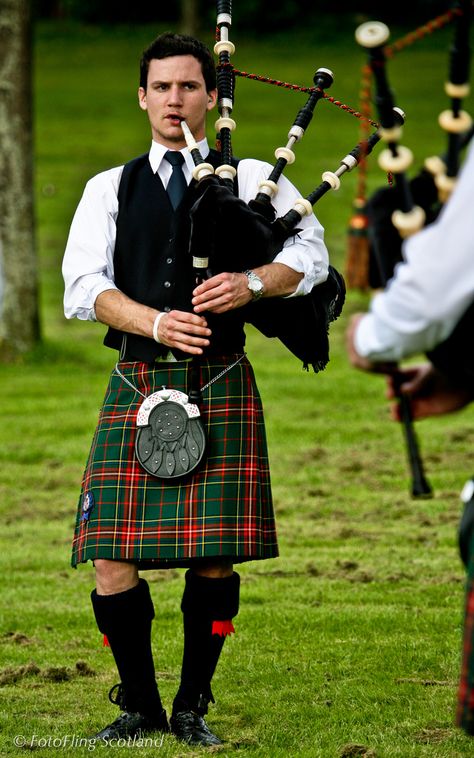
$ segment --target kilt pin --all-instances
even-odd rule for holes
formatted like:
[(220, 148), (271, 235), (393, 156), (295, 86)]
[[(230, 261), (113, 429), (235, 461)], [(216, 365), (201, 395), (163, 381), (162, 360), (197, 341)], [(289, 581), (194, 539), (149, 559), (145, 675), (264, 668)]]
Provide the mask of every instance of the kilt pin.
[[(278, 553), (262, 405), (251, 365), (245, 358), (204, 391), (201, 412), (208, 442), (207, 454), (197, 470), (187, 477), (175, 481), (155, 479), (141, 467), (135, 455), (136, 417), (143, 398), (128, 386), (114, 370), (111, 375), (82, 482), (73, 543), (72, 565), (98, 558), (135, 562), (140, 569), (192, 566), (195, 559), (221, 556), (238, 562), (275, 557)], [(172, 363), (120, 362), (119, 367), (124, 376), (144, 394), (149, 395), (165, 386), (186, 392), (189, 362)], [(201, 386), (205, 385), (238, 357), (233, 354), (201, 360)]]

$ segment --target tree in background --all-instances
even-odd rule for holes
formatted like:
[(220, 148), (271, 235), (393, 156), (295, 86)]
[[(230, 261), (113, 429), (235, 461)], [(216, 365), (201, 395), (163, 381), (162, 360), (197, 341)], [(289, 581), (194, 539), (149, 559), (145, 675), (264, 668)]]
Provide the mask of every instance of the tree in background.
[(10, 360), (31, 348), (39, 339), (38, 294), (38, 279), (35, 240), (33, 188), (32, 86), (30, 5), (28, 0), (0, 0), (0, 119), (0, 361)]
[(199, 21), (199, 4), (198, 0), (181, 0), (181, 29), (183, 33), (195, 36), (199, 33), (200, 24)]
[[(233, 0), (233, 14), (236, 28), (263, 35), (277, 31), (302, 28), (310, 24), (319, 24), (323, 15), (356, 14), (366, 14), (371, 18), (377, 19), (382, 15), (382, 20), (415, 25), (447, 10), (453, 5), (454, 0), (411, 0), (408, 13), (403, 11), (398, 4), (382, 3), (378, 0), (360, 0), (356, 3), (352, 0), (297, 0), (273, 0), (270, 5), (267, 0)], [(181, 29), (193, 34), (211, 30), (215, 27), (216, 13), (216, 0), (180, 0), (176, 2), (152, 3), (148, 0), (136, 0), (132, 3), (128, 0), (75, 0), (32, 0), (36, 14), (41, 18), (70, 18), (89, 23), (155, 23)]]

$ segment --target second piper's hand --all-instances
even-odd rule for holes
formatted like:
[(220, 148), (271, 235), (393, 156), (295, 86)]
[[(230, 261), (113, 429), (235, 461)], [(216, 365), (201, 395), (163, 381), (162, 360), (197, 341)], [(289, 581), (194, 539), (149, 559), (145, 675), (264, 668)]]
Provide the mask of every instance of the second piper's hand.
[[(397, 387), (409, 397), (411, 402), (411, 409), (414, 419), (423, 419), (431, 416), (448, 414), (460, 410), (472, 401), (473, 393), (470, 388), (457, 384), (443, 375), (430, 363), (410, 366), (399, 370), (397, 375), (388, 378), (388, 396), (390, 400), (396, 397)], [(392, 416), (395, 420), (400, 421), (400, 415), (399, 404), (392, 406)]]
[(206, 280), (193, 291), (192, 305), (196, 314), (206, 312), (221, 313), (241, 307), (248, 303), (253, 298), (248, 287), (248, 279), (246, 275), (242, 273), (231, 273), (225, 272), (216, 275)]

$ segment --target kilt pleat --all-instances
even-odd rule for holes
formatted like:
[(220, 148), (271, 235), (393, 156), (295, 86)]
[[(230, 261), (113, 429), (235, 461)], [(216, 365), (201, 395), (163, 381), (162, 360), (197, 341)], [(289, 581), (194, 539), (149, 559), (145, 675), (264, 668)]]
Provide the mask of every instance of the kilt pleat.
[[(262, 405), (251, 365), (246, 357), (203, 392), (203, 402), (200, 409), (208, 440), (207, 456), (196, 471), (177, 481), (157, 479), (143, 470), (135, 457), (136, 415), (144, 398), (129, 387), (114, 370), (111, 375), (83, 478), (73, 543), (72, 565), (98, 558), (134, 561), (142, 568), (187, 566), (198, 558), (227, 557), (236, 562), (274, 557), (278, 555)], [(186, 392), (189, 362), (153, 364), (123, 362), (119, 364), (121, 371), (134, 386), (147, 396), (165, 386)], [(201, 361), (201, 387), (236, 359), (235, 354)]]
[(458, 694), (458, 699), (456, 719), (456, 724), (465, 730), (470, 735), (474, 735), (474, 559), (471, 557), (469, 575), (467, 583), (465, 605), (465, 613), (461, 670)]

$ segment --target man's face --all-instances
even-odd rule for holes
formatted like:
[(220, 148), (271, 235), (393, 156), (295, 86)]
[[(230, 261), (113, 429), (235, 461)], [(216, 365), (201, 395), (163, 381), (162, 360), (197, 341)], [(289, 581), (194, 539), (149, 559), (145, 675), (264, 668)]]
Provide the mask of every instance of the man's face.
[(138, 93), (140, 107), (148, 113), (153, 139), (171, 149), (180, 149), (186, 145), (180, 123), (185, 119), (195, 139), (199, 140), (205, 137), (206, 113), (214, 107), (216, 100), (216, 90), (207, 93), (200, 62), (191, 55), (185, 55), (151, 60), (149, 66), (146, 91), (140, 86)]

